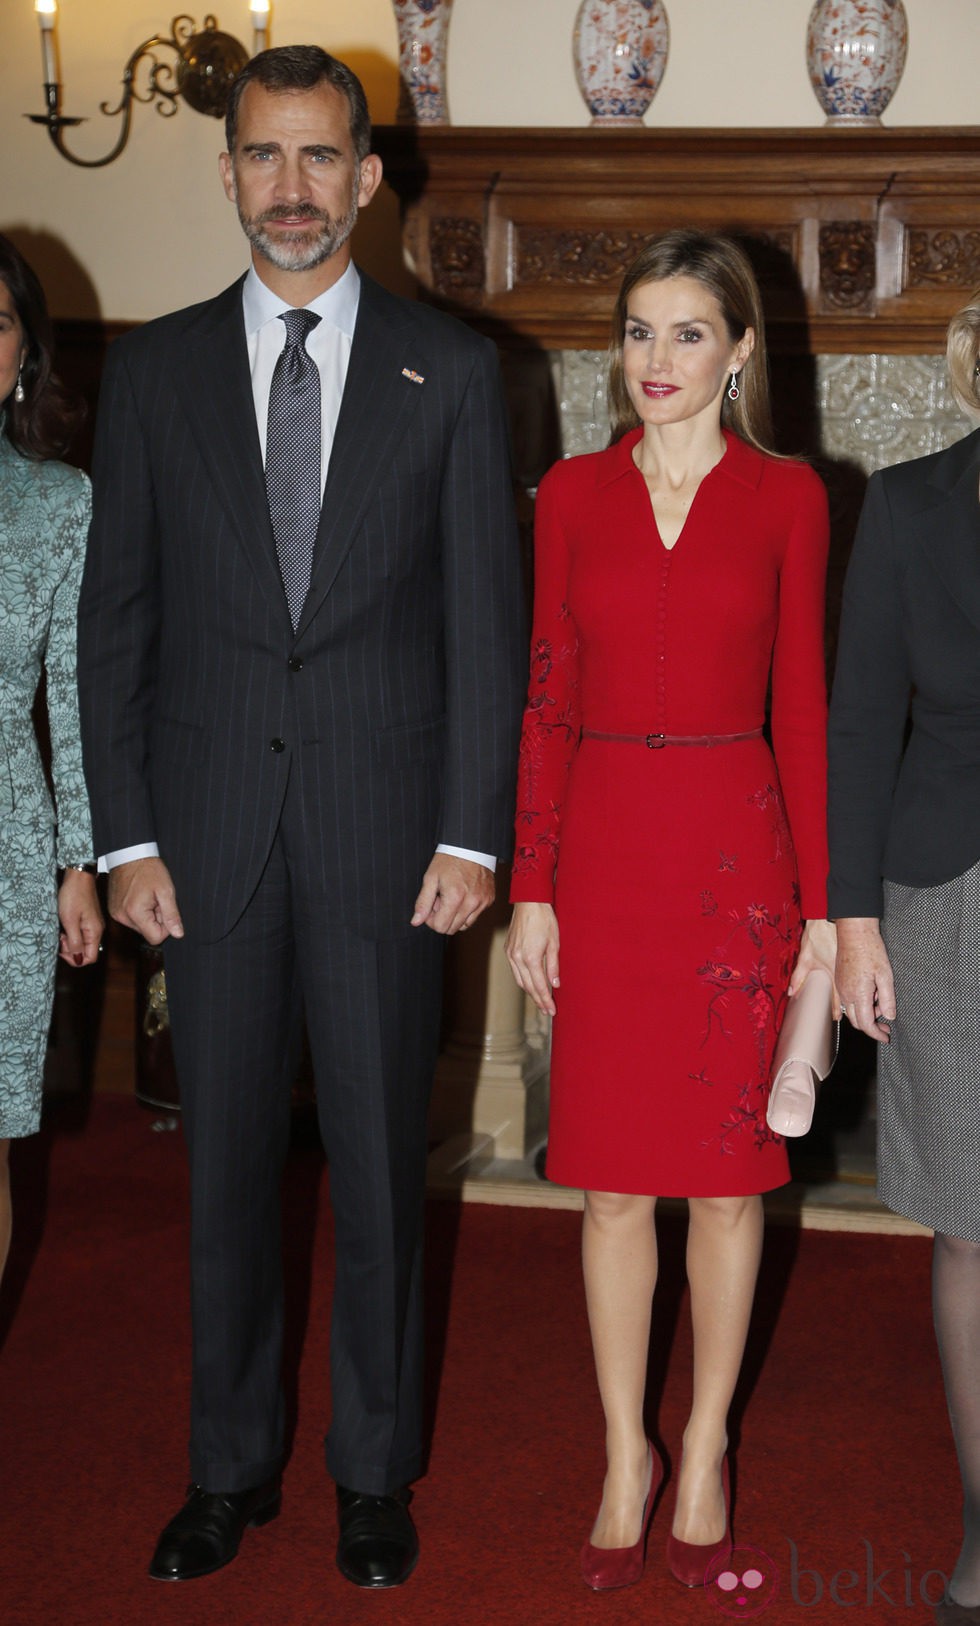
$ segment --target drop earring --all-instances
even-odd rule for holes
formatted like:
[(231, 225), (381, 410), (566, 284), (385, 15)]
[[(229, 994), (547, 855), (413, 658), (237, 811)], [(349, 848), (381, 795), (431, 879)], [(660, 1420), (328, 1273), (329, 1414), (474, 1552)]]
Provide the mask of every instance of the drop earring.
[(23, 386), (22, 377), (22, 366), (18, 371), (17, 381), (14, 392), (14, 399), (17, 404), (23, 404), (26, 398), (26, 393)]
[(729, 399), (734, 402), (739, 398), (740, 392), (737, 380), (738, 374), (732, 370), (730, 385), (727, 392)]

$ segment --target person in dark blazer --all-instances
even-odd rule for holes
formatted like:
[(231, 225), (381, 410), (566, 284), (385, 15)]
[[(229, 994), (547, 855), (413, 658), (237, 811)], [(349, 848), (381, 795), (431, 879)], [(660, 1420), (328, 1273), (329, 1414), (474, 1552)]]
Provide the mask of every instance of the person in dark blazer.
[[(980, 1621), (980, 428), (948, 449), (872, 475), (846, 580), (839, 654), (830, 719), (830, 909), (838, 928), (837, 984), (849, 1021), (878, 1041), (878, 1190), (887, 1206), (933, 1229), (933, 1316), (964, 1490), (964, 1540), (944, 1598), (935, 1611), (939, 1626)], [(980, 288), (950, 325), (948, 356), (953, 393), (967, 412), (980, 417)]]
[(362, 87), (348, 68), (316, 47), (286, 47), (254, 57), (232, 90), (220, 174), (253, 249), (249, 274), (217, 298), (149, 324), (113, 345), (104, 380), (94, 465), (94, 516), (80, 612), (80, 674), (84, 748), (97, 849), (109, 870), (110, 912), (164, 947), (173, 1036), (191, 1173), (193, 1353), (190, 1496), (159, 1539), (150, 1574), (179, 1581), (211, 1572), (234, 1557), (244, 1530), (279, 1513), (283, 1433), (279, 1188), (302, 1012), (309, 1032), (337, 1234), (331, 1337), (332, 1414), (325, 1459), (338, 1488), (340, 1570), (360, 1586), (398, 1585), (413, 1569), (418, 1550), (405, 1487), (423, 1471), (421, 1245), (428, 1096), (437, 1050), (444, 938), (471, 925), (493, 897), (495, 860), (506, 853), (525, 666), (522, 597), (506, 432), (494, 346), (446, 315), (390, 295), (352, 265), (349, 232), (381, 181)]

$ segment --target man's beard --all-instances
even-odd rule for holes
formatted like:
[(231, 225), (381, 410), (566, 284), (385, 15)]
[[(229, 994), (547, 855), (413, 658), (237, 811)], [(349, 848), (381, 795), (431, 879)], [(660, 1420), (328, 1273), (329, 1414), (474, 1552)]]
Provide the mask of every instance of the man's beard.
[[(348, 241), (358, 216), (357, 197), (353, 193), (349, 209), (343, 217), (336, 219), (308, 203), (275, 206), (255, 217), (246, 217), (236, 199), (240, 221), (245, 235), (254, 248), (279, 269), (286, 271), (304, 271), (312, 269), (332, 257)], [(270, 221), (297, 217), (310, 221), (310, 230), (291, 234), (289, 238), (270, 235), (265, 228)]]

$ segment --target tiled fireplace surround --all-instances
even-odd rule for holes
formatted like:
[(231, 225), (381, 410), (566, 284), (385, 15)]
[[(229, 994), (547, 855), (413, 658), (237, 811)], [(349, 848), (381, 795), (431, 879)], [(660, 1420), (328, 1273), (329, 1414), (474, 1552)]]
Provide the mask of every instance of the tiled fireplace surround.
[[(530, 494), (551, 460), (606, 445), (605, 349), (611, 305), (620, 275), (649, 234), (679, 224), (734, 231), (747, 241), (763, 287), (780, 449), (811, 456), (829, 485), (834, 533), (829, 591), (830, 658), (843, 569), (867, 477), (873, 469), (940, 449), (971, 427), (949, 395), (943, 355), (948, 318), (980, 283), (980, 129), (769, 131), (386, 129), (375, 132), (388, 179), (401, 199), (405, 251), (426, 296), (486, 331), (500, 343), (520, 487)], [(501, 908), (451, 956), (447, 1040), (440, 1062), (433, 1109), (436, 1185), (461, 1179), (481, 1158), (519, 1162), (542, 1140), (546, 1118), (547, 1034), (513, 987), (502, 951), (507, 912)], [(867, 1057), (851, 1056), (860, 1091), (867, 1147), (870, 1100)], [(842, 1113), (841, 1145), (854, 1144), (854, 1103)], [(822, 1153), (831, 1169), (845, 1162), (832, 1130)]]

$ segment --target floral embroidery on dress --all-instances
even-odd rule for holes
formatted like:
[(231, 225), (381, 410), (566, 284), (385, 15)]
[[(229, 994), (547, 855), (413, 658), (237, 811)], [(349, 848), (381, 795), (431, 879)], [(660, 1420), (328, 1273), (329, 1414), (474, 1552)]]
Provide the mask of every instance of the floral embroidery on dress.
[(763, 789), (754, 793), (749, 799), (750, 803), (761, 810), (770, 812), (770, 831), (774, 838), (775, 847), (772, 861), (777, 862), (791, 846), (791, 836), (782, 796), (777, 787), (767, 784)]
[(710, 960), (698, 968), (698, 976), (710, 987), (716, 989), (708, 1003), (707, 1024), (702, 1041), (702, 1047), (711, 1036), (713, 1025), (717, 1023), (720, 1034), (724, 1037), (731, 1037), (730, 1032), (725, 1026), (723, 1013), (728, 1003), (728, 995), (740, 985), (741, 973), (737, 968), (717, 960)]
[[(733, 1155), (739, 1140), (748, 1133), (757, 1148), (780, 1140), (765, 1122), (769, 1083), (768, 1068), (786, 1001), (786, 989), (798, 945), (799, 927), (799, 888), (795, 883), (789, 899), (778, 909), (758, 900), (727, 910), (728, 929), (710, 958), (697, 967), (697, 975), (708, 996), (702, 1050), (712, 1039), (727, 1042), (735, 1038), (734, 1027), (747, 1019), (758, 1061), (753, 1076), (724, 1084), (724, 1091), (733, 1104), (706, 1145), (716, 1144), (721, 1155)], [(790, 837), (780, 794), (771, 784), (749, 798), (750, 803), (767, 816), (777, 857)], [(693, 1082), (713, 1089), (720, 1082), (708, 1064), (687, 1076)], [(718, 900), (710, 888), (699, 892), (702, 916), (719, 914)], [(737, 874), (737, 858), (721, 854), (720, 872)]]
[(527, 874), (546, 864), (553, 868), (557, 859), (562, 802), (552, 795), (545, 806), (541, 806), (541, 780), (548, 758), (558, 753), (564, 760), (564, 776), (566, 780), (580, 732), (577, 663), (578, 643), (567, 604), (561, 603), (558, 621), (569, 626), (572, 635), (558, 639), (538, 635), (531, 648), (531, 674), (519, 755), (517, 824), (527, 828), (527, 838), (518, 842), (514, 863), (515, 874)]
[(780, 1143), (781, 1137), (768, 1128), (765, 1118), (764, 1103), (761, 1109), (754, 1104), (754, 1097), (757, 1093), (750, 1084), (739, 1087), (738, 1098), (721, 1126), (717, 1139), (721, 1155), (734, 1155), (737, 1141), (745, 1131), (751, 1134), (755, 1145), (758, 1150), (768, 1143)]
[(541, 683), (547, 682), (551, 672), (553, 663), (551, 641), (545, 638), (538, 638), (532, 648), (530, 662), (531, 680)]

